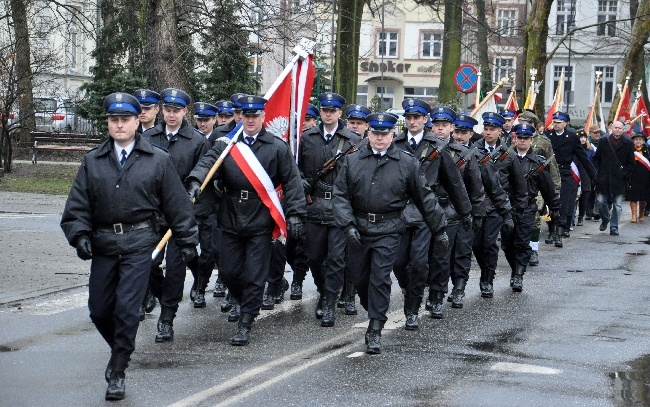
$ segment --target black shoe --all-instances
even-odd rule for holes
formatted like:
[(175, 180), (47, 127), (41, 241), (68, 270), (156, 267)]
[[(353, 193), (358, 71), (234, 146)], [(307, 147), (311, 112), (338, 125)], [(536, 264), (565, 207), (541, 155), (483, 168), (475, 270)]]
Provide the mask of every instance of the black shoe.
[(143, 302), (144, 310), (146, 313), (150, 313), (155, 309), (156, 305), (156, 299), (153, 295), (149, 287), (148, 286)]
[(341, 296), (338, 300), (336, 306), (336, 308), (345, 308), (346, 302), (344, 296)]
[(172, 321), (165, 321), (159, 320), (158, 325), (158, 332), (155, 338), (155, 342), (159, 343), (168, 342), (172, 342), (174, 336), (173, 325)]
[(320, 320), (323, 316), (323, 309), (325, 302), (325, 296), (321, 294), (319, 294), (319, 298), (316, 306), (315, 313), (315, 317)]
[(554, 233), (549, 233), (549, 235), (547, 239), (544, 240), (545, 244), (553, 244), (556, 242), (557, 238), (556, 234)]
[(140, 322), (144, 321), (146, 316), (144, 305), (140, 307), (139, 320)]
[(488, 282), (481, 282), (480, 285), (481, 292), (481, 296), (484, 298), (492, 298), (494, 293), (493, 287), (492, 283)]
[(595, 221), (596, 221), (600, 220), (600, 216), (596, 214), (594, 214), (593, 219)]
[(610, 235), (617, 236), (619, 236), (619, 232), (617, 228), (611, 228), (610, 231)]
[(344, 310), (345, 315), (357, 315), (358, 311), (356, 306), (355, 297), (357, 295), (352, 295), (347, 298), (346, 301), (345, 312)]
[(556, 236), (555, 247), (562, 248), (563, 246), (562, 238), (565, 236), (565, 230), (566, 230), (568, 234), (568, 229), (564, 229), (563, 227), (557, 227), (557, 232)]
[(521, 275), (514, 275), (513, 279), (512, 280), (511, 285), (513, 292), (521, 292), (523, 289), (523, 276)]
[(105, 400), (122, 400), (125, 396), (125, 375), (124, 371), (113, 371), (110, 376), (105, 396)]
[(193, 304), (194, 308), (205, 308), (206, 306), (205, 293), (203, 293), (199, 291), (197, 291)]
[(287, 280), (283, 276), (281, 284), (281, 288), (276, 292), (275, 300), (275, 304), (279, 304), (283, 302), (285, 293), (289, 290), (290, 286)]
[(452, 308), (463, 308), (463, 300), (465, 295), (464, 290), (457, 289), (454, 293), (452, 297)]
[(576, 226), (583, 226), (583, 217), (581, 217), (579, 216), (577, 220)]
[(539, 264), (538, 252), (533, 250), (530, 258), (529, 261), (529, 266), (538, 266)]
[(236, 346), (243, 346), (248, 345), (249, 342), (251, 326), (254, 319), (254, 316), (251, 314), (243, 314), (238, 324), (238, 328), (235, 335), (231, 339), (231, 345)]
[(562, 237), (566, 238), (570, 238), (570, 229), (564, 229), (562, 235)]
[(405, 330), (418, 330), (419, 328), (419, 315), (415, 313), (408, 313), (410, 314), (406, 315)]
[(213, 293), (213, 297), (225, 297), (226, 293), (226, 288), (224, 284), (218, 279), (215, 283), (215, 285)]
[(371, 354), (381, 354), (381, 330), (383, 327), (383, 322), (375, 319), (371, 319), (367, 330), (365, 335), (365, 339), (367, 347), (366, 349), (366, 353)]
[(335, 324), (335, 316), (337, 305), (337, 297), (338, 297), (336, 293), (327, 292), (326, 297), (325, 303), (323, 309), (323, 315), (321, 319), (321, 327), (333, 327)]
[(220, 308), (222, 313), (225, 313), (230, 311), (233, 306), (233, 299), (231, 295), (227, 294), (221, 304)]
[(450, 295), (447, 296), (447, 302), (453, 302), (453, 297), (456, 291), (456, 288), (454, 287), (451, 292)]
[(609, 223), (608, 221), (603, 220), (601, 223), (600, 227), (599, 228), (600, 231), (604, 231), (606, 230)]
[(290, 298), (292, 300), (298, 300), (302, 299), (303, 294), (302, 291), (302, 282), (299, 282), (294, 280), (291, 285)]
[(434, 292), (434, 297), (432, 301), (432, 308), (430, 316), (435, 319), (443, 319), (443, 302), (445, 294), (446, 293), (437, 291), (438, 292)]
[(227, 320), (230, 322), (235, 322), (239, 321), (240, 317), (240, 306), (239, 302), (235, 299), (233, 299), (232, 304), (232, 306), (228, 314)]
[(269, 289), (268, 288), (265, 294), (264, 293), (263, 302), (261, 308), (263, 310), (273, 310), (275, 305), (275, 294), (273, 293), (269, 293)]

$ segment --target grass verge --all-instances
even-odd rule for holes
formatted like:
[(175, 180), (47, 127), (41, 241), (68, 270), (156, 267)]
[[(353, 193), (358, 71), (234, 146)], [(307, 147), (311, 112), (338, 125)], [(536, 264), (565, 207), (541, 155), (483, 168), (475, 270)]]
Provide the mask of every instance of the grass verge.
[(12, 163), (13, 173), (0, 174), (0, 191), (11, 192), (22, 192), (44, 194), (67, 195), (69, 191), (79, 168), (79, 165), (35, 164), (20, 164)]

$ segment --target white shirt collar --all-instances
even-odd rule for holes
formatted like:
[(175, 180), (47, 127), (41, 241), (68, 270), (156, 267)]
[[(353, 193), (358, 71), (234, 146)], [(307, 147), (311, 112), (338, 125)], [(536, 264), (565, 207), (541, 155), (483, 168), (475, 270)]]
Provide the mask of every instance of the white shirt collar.
[(165, 134), (167, 135), (171, 133), (174, 137), (177, 134), (180, 128), (180, 127), (174, 131), (170, 131), (166, 125), (165, 132), (166, 130)]
[(385, 154), (386, 156), (387, 150), (384, 150), (380, 151), (373, 148), (372, 149), (373, 153), (375, 154), (379, 154), (383, 157)]
[(488, 150), (490, 149), (490, 147), (496, 148), (497, 147), (496, 142), (494, 146), (490, 146), (487, 142), (486, 140), (485, 142), (485, 149)]
[(409, 132), (408, 133), (408, 141), (410, 145), (411, 139), (413, 139), (413, 137), (418, 145), (419, 145), (424, 135), (424, 131), (421, 131), (421, 132), (415, 135), (414, 135)]
[(118, 162), (120, 162), (122, 157), (122, 150), (125, 150), (127, 158), (130, 155), (134, 148), (135, 144), (135, 140), (133, 140), (128, 146), (124, 148), (116, 144), (114, 144), (115, 151)]

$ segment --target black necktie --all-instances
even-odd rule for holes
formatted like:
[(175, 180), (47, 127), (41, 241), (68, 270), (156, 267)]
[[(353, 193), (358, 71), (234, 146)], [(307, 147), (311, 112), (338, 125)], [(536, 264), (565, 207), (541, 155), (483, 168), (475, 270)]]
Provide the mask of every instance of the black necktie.
[(417, 145), (418, 145), (414, 137), (413, 136), (410, 140), (410, 144), (413, 150), (417, 149)]
[(378, 159), (380, 159), (382, 157), (381, 153), (375, 153), (372, 155)]
[(173, 133), (169, 133), (168, 135), (167, 133), (168, 140), (171, 140), (172, 139), (174, 135)]
[(127, 158), (127, 154), (125, 150), (123, 149), (121, 152), (121, 156), (122, 156), (120, 161), (120, 165), (123, 167), (125, 163)]
[(332, 134), (327, 134), (325, 135), (326, 141), (326, 143), (329, 143), (331, 140), (333, 136)]
[(488, 149), (489, 149), (489, 153), (492, 153), (494, 149), (494, 148), (493, 146), (489, 146)]
[(255, 138), (250, 136), (246, 136), (245, 139), (247, 144), (250, 146), (254, 143), (255, 139)]

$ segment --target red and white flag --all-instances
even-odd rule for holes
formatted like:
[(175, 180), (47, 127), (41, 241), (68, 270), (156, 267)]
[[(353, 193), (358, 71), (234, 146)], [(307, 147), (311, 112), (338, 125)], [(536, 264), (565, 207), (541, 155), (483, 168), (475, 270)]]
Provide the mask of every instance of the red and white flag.
[(286, 75), (282, 80), (282, 82), (268, 99), (264, 109), (265, 113), (265, 120), (264, 125), (267, 130), (276, 136), (281, 138), (288, 142), (289, 138), (291, 105), (292, 75)]
[(650, 170), (650, 162), (644, 155), (637, 151), (635, 151), (634, 154), (635, 160), (645, 167), (649, 172)]
[(561, 105), (563, 101), (564, 87), (564, 74), (562, 73), (559, 80), (558, 84), (556, 88), (554, 98), (552, 103), (548, 110), (545, 122), (545, 126), (548, 130), (552, 128), (553, 115), (558, 111), (560, 111)]
[(575, 181), (579, 183), (581, 182), (581, 178), (579, 170), (575, 162), (572, 162), (571, 164), (572, 176)]
[(300, 136), (303, 130), (303, 125), (315, 77), (315, 68), (313, 62), (313, 55), (309, 55), (308, 59), (299, 61), (295, 66), (292, 74), (294, 85), (294, 97), (292, 101), (292, 106), (294, 106), (294, 119), (292, 122), (292, 127), (290, 144), (297, 160), (297, 152), (300, 141)]

